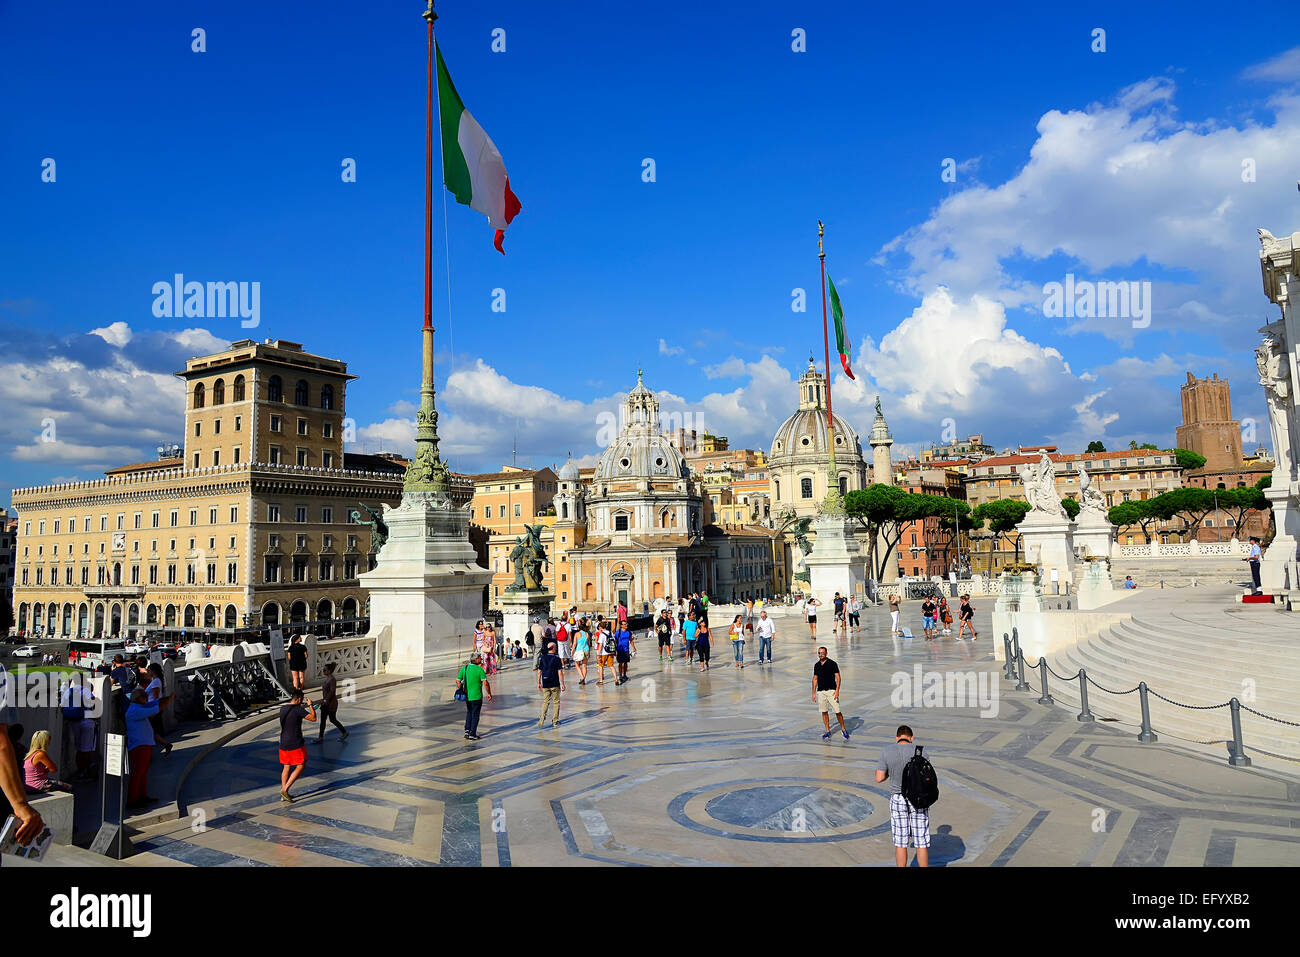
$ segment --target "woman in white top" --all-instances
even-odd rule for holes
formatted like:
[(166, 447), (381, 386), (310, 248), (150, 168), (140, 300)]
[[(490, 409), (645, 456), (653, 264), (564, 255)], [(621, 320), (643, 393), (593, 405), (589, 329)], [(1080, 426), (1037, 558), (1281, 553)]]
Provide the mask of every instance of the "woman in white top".
[(590, 639), (587, 627), (587, 623), (584, 619), (578, 623), (574, 625), (574, 631), (570, 636), (573, 643), (573, 656), (580, 678), (579, 685), (585, 685), (587, 676), (587, 661), (590, 656)]
[(743, 620), (743, 616), (738, 614), (731, 624), (729, 636), (733, 646), (734, 661), (736, 669), (743, 669), (743, 651), (745, 639), (745, 630), (746, 624)]

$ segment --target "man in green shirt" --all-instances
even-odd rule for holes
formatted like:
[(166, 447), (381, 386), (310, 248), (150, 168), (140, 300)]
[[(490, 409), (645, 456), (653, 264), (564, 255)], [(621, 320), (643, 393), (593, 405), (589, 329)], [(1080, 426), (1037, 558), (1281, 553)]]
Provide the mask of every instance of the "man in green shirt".
[(466, 716), (464, 737), (468, 740), (480, 740), (477, 732), (480, 714), (485, 693), (488, 701), (492, 700), (492, 692), (485, 672), (481, 665), (481, 655), (476, 653), (471, 656), (470, 662), (463, 666), (456, 677), (458, 687), (464, 689), (466, 696)]

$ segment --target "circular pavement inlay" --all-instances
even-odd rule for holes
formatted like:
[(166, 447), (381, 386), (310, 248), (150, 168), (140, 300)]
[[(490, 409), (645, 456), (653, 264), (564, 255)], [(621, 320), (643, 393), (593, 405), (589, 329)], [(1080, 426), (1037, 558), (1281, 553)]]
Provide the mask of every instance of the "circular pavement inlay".
[(884, 791), (854, 782), (798, 778), (742, 779), (719, 783), (680, 794), (669, 803), (668, 814), (676, 822), (695, 831), (733, 839), (766, 842), (816, 842), (853, 840), (889, 830), (888, 816), (875, 815), (876, 807), (888, 807)]

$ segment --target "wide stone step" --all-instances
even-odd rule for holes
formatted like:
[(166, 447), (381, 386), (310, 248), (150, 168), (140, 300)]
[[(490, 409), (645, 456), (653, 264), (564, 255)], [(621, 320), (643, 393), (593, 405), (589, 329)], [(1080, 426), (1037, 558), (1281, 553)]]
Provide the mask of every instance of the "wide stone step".
[(1195, 667), (1195, 674), (1254, 679), (1259, 683), (1271, 682), (1300, 692), (1300, 664), (1278, 659), (1265, 662), (1258, 660), (1260, 649), (1256, 646), (1253, 657), (1246, 649), (1222, 649), (1205, 644), (1172, 641), (1166, 636), (1156, 636), (1132, 629), (1126, 625), (1111, 626), (1106, 635), (1099, 635), (1092, 639), (1113, 652), (1144, 656), (1155, 666), (1168, 670)]

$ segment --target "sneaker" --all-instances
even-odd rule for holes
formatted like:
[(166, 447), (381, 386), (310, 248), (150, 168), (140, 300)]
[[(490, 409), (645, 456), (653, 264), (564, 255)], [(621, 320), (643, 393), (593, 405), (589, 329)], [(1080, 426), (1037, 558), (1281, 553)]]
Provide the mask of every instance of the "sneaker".
[(464, 738), (468, 740), (472, 737), (470, 733), (468, 731), (464, 732)]
[(476, 741), (480, 740), (480, 736), (476, 734), (470, 736), (470, 740)]
[(842, 730), (842, 735), (845, 740), (849, 740), (850, 736), (849, 732), (846, 730)]
[(822, 736), (822, 740), (830, 740), (831, 736), (831, 732), (827, 731)]
[(282, 803), (290, 804), (294, 803), (295, 799), (285, 791), (280, 791), (280, 799)]
[(553, 722), (551, 726), (553, 729), (558, 727), (561, 724), (558, 720)]

